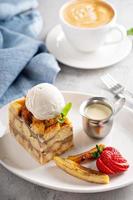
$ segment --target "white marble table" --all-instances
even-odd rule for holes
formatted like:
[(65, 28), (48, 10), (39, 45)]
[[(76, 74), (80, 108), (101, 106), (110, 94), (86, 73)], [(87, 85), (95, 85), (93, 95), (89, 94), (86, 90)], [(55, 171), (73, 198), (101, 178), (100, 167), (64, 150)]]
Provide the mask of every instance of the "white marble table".
[[(0, 200), (44, 200), (80, 200), (78, 199), (87, 200), (132, 200), (133, 198), (133, 185), (125, 188), (113, 191), (103, 193), (93, 194), (77, 194), (61, 192), (43, 188), (27, 182), (9, 172), (0, 165)], [(133, 91), (133, 53), (131, 53), (125, 60), (118, 64), (112, 67), (106, 69), (92, 70), (75, 70), (77, 69), (67, 67), (62, 65), (61, 67), (61, 71), (58, 76), (55, 83), (56, 86), (63, 90), (72, 90), (79, 91), (88, 92), (100, 95), (107, 96), (111, 97), (111, 95), (106, 91), (99, 78), (103, 73), (107, 72), (111, 73), (114, 77), (122, 83), (132, 91)], [(51, 27), (58, 23), (58, 10), (61, 5), (66, 1), (64, 0), (39, 0), (40, 4), (39, 8), (43, 17), (44, 21), (44, 29), (41, 34), (41, 39), (44, 39), (45, 35)], [(127, 28), (133, 26), (133, 0), (109, 0), (114, 4), (118, 11), (118, 22), (122, 24)]]

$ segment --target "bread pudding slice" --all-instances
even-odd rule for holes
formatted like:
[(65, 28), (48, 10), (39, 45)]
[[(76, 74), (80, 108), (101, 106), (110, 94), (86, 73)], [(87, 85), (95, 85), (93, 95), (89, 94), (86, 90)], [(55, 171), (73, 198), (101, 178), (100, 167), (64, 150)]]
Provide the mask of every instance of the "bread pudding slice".
[(73, 130), (72, 125), (69, 119), (65, 117), (65, 121), (63, 123), (59, 123), (58, 120), (59, 115), (55, 118), (48, 120), (39, 120), (34, 117), (27, 109), (25, 105), (25, 98), (24, 98), (17, 100), (10, 103), (9, 108), (9, 123), (10, 133), (15, 137), (19, 144), (20, 144), (37, 160), (40, 164), (44, 164), (51, 160), (52, 160), (55, 155), (59, 155), (70, 149), (73, 145)]

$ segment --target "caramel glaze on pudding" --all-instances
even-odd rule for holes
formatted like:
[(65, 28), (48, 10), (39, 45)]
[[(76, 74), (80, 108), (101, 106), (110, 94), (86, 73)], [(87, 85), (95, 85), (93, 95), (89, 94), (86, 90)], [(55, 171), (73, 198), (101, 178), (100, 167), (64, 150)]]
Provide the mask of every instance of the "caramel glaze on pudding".
[(114, 11), (110, 5), (105, 2), (101, 0), (76, 0), (66, 6), (63, 11), (63, 14), (65, 21), (74, 26), (84, 28), (94, 28), (109, 23), (112, 19), (114, 15)]

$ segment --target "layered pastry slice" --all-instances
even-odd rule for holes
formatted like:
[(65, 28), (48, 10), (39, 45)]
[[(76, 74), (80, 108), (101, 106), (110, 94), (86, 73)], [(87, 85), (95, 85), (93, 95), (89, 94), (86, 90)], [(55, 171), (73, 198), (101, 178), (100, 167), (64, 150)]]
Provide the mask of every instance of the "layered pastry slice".
[[(29, 90), (26, 97), (15, 101), (11, 102), (9, 106), (9, 126), (11, 134), (15, 137), (18, 142), (35, 158), (36, 158), (38, 162), (42, 164), (46, 163), (52, 159), (55, 155), (59, 155), (63, 153), (69, 149), (73, 146), (73, 130), (71, 121), (64, 115), (63, 115), (62, 111), (65, 105), (64, 99), (62, 95), (58, 89), (50, 84), (45, 83), (37, 85)], [(66, 110), (68, 113), (68, 108)]]

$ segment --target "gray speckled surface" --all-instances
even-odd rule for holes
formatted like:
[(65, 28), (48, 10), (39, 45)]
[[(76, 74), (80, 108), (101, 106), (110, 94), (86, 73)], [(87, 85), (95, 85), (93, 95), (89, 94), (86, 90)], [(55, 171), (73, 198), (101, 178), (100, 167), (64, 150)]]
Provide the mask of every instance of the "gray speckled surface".
[[(120, 200), (133, 200), (133, 185), (125, 188), (113, 191), (103, 193), (93, 194), (78, 194), (68, 193), (51, 190), (37, 186), (33, 184), (29, 183), (14, 175), (5, 169), (0, 165), (0, 200), (43, 200), (41, 199), (50, 200), (80, 200), (78, 199), (87, 200)], [(59, 74), (55, 83), (56, 86), (63, 90), (71, 90), (87, 92), (111, 97), (111, 95), (106, 91), (101, 82), (98, 78), (105, 72), (109, 72), (118, 80), (122, 83), (132, 91), (133, 91), (133, 53), (131, 53), (125, 60), (118, 64), (114, 66), (106, 69), (94, 70), (78, 70), (64, 66), (61, 66), (61, 71)], [(43, 39), (45, 35), (51, 27), (58, 23), (58, 10), (60, 6), (66, 0), (39, 0), (40, 4), (39, 8), (42, 14), (44, 21), (44, 29), (40, 37)], [(118, 22), (126, 26), (126, 28), (133, 26), (133, 0), (109, 0), (114, 4), (118, 11)]]

